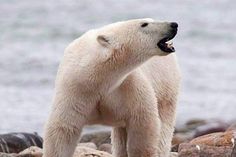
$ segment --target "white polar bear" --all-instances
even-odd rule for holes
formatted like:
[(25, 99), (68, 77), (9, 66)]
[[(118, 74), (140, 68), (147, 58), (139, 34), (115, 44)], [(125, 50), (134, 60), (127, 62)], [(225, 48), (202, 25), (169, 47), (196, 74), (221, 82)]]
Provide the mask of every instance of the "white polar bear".
[(160, 22), (156, 22), (151, 19), (136, 19), (107, 25), (101, 28), (89, 31), (71, 43), (65, 51), (63, 60), (58, 71), (55, 87), (55, 93), (52, 110), (45, 129), (44, 146), (44, 157), (71, 157), (82, 129), (85, 124), (105, 124), (113, 127), (112, 139), (113, 149), (113, 155), (116, 157), (165, 157), (169, 156), (175, 121), (176, 104), (180, 79), (180, 75), (173, 48), (168, 41), (176, 36), (178, 23)]

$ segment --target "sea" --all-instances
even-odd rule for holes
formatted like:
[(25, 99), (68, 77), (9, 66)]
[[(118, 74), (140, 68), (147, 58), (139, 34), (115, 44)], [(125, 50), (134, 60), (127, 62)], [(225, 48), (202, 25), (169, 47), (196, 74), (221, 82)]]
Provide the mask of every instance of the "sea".
[[(219, 119), (230, 122), (236, 120), (236, 4), (236, 0), (206, 0), (202, 1), (190, 0), (37, 0), (0, 0), (0, 134), (12, 132), (37, 132), (42, 135), (45, 122), (47, 119), (52, 102), (52, 98), (54, 91), (54, 82), (58, 66), (62, 58), (64, 49), (72, 41), (88, 30), (119, 21), (137, 18), (152, 18), (158, 21), (171, 21), (178, 22), (179, 26), (179, 30), (174, 42), (175, 48), (182, 74), (182, 84), (178, 104), (176, 125), (182, 125), (187, 121), (191, 119)], [(97, 126), (93, 126), (84, 128), (85, 133), (99, 130), (110, 129), (109, 127)]]

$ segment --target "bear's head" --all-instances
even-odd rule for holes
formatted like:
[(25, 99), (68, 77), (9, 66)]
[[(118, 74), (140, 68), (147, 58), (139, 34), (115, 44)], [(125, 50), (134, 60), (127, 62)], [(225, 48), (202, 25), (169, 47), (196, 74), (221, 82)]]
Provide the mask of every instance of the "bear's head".
[(106, 49), (114, 49), (118, 51), (121, 50), (125, 51), (125, 53), (129, 53), (135, 55), (146, 58), (147, 57), (158, 55), (159, 56), (163, 56), (171, 53), (175, 51), (174, 47), (172, 45), (171, 39), (174, 38), (177, 33), (178, 24), (174, 22), (157, 22), (151, 19), (137, 19), (133, 20), (125, 21), (111, 24), (98, 29), (97, 40), (100, 45)]

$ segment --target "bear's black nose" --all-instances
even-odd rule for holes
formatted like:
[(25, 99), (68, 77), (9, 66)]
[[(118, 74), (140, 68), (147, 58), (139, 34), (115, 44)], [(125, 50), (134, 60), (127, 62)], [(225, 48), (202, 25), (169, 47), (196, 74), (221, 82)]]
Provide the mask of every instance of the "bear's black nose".
[(170, 24), (171, 28), (175, 28), (174, 29), (178, 28), (178, 24), (175, 22), (171, 22)]

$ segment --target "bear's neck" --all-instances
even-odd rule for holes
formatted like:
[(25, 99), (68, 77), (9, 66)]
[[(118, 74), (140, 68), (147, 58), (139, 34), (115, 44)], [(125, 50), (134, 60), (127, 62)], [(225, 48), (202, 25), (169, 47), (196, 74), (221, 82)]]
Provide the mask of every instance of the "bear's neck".
[(139, 53), (126, 50), (125, 52), (114, 50), (111, 56), (104, 62), (98, 66), (97, 66), (96, 70), (97, 76), (102, 76), (100, 77), (102, 88), (103, 90), (108, 91), (112, 91), (121, 85), (122, 83), (126, 78), (130, 74), (137, 68), (153, 56), (145, 56), (139, 55), (137, 54)]
[(107, 58), (103, 60), (97, 59), (96, 58), (82, 68), (75, 68), (77, 67), (81, 67), (77, 61), (79, 59), (75, 57), (67, 56), (67, 59), (64, 58), (64, 60), (61, 64), (64, 66), (60, 66), (57, 77), (57, 81), (55, 81), (60, 83), (58, 84), (64, 84), (68, 88), (80, 87), (84, 91), (91, 93), (92, 92), (97, 93), (98, 91), (100, 95), (107, 94), (111, 92), (121, 85), (126, 78), (130, 74), (137, 68), (148, 60), (152, 56), (148, 56), (137, 55), (137, 52), (127, 51), (121, 51), (114, 50), (112, 54)]

